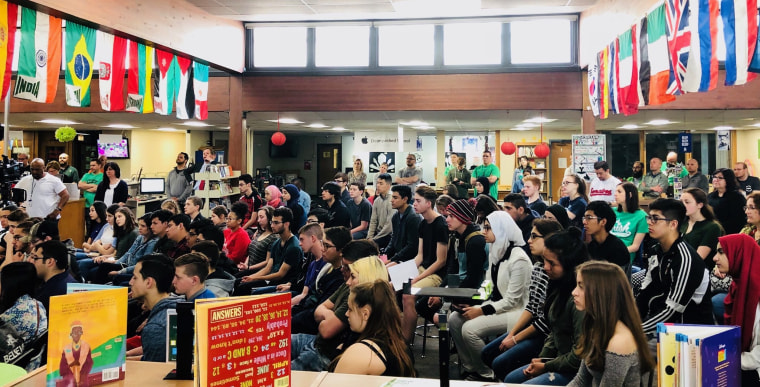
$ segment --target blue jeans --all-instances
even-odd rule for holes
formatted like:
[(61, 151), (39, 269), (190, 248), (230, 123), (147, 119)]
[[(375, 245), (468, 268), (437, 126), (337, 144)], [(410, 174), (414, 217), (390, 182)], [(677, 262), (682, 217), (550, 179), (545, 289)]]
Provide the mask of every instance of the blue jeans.
[(314, 342), (317, 336), (306, 334), (293, 334), (291, 337), (291, 370), (308, 371), (325, 371), (332, 360), (322, 355), (314, 346)]
[(92, 258), (84, 258), (86, 259), (81, 259), (77, 261), (79, 268), (80, 275), (84, 278), (85, 281), (91, 281), (93, 280), (98, 269), (98, 265), (94, 262)]
[(499, 348), (502, 341), (507, 337), (508, 333), (506, 333), (486, 345), (481, 352), (481, 357), (484, 363), (492, 368), (495, 376), (497, 380), (503, 381), (508, 374), (517, 368), (529, 362), (538, 355), (543, 347), (545, 335), (537, 333), (530, 337), (520, 341), (514, 346), (506, 351), (502, 352)]
[(723, 324), (724, 320), (724, 316), (725, 308), (724, 301), (728, 293), (715, 293), (712, 298), (712, 303), (714, 316), (718, 324)]
[(504, 381), (506, 383), (537, 385), (566, 386), (575, 376), (575, 374), (565, 374), (553, 372), (546, 372), (533, 378), (529, 378), (522, 372), (530, 365), (526, 365), (515, 370), (508, 374)]

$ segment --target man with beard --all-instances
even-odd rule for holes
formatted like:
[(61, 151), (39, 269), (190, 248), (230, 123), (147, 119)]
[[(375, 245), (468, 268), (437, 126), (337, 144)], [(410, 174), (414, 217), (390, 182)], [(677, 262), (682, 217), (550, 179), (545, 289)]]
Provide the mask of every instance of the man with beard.
[(408, 185), (414, 193), (417, 184), (421, 182), (422, 176), (422, 169), (416, 167), (416, 155), (409, 153), (406, 158), (406, 163), (407, 167), (399, 170), (398, 175), (395, 180), (395, 183), (402, 185)]
[(76, 168), (68, 163), (69, 159), (69, 155), (65, 153), (61, 153), (59, 156), (59, 163), (61, 168), (60, 173), (63, 183), (78, 183), (79, 179), (79, 174)]
[(686, 164), (686, 168), (688, 175), (683, 178), (682, 185), (682, 190), (692, 187), (698, 188), (702, 190), (707, 194), (709, 190), (709, 183), (707, 177), (701, 173), (700, 169), (699, 160), (691, 158), (693, 159), (688, 160)]
[(634, 161), (632, 169), (632, 176), (625, 180), (631, 182), (638, 187), (642, 181), (644, 173), (643, 170), (644, 166), (641, 161)]
[(181, 152), (177, 155), (176, 162), (176, 167), (169, 172), (167, 178), (167, 192), (169, 197), (178, 202), (180, 206), (184, 206), (184, 201), (192, 194), (192, 185), (188, 179), (186, 172), (186, 168), (189, 157), (187, 153)]

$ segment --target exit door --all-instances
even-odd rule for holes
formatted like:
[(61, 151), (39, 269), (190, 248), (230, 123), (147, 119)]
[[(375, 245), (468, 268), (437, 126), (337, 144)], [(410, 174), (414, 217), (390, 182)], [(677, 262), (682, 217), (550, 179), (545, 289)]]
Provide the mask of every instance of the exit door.
[(341, 170), (341, 144), (317, 144), (317, 188), (318, 186), (317, 195), (321, 194), (321, 188), (324, 183), (334, 180), (334, 175)]

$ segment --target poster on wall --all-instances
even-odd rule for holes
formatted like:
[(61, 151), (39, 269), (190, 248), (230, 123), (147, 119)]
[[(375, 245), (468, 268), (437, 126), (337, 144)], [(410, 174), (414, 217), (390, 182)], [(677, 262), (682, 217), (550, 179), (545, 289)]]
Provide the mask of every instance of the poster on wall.
[[(368, 152), (394, 152), (399, 151), (399, 137), (397, 132), (383, 131), (357, 131), (353, 137), (354, 148), (353, 151), (357, 154)], [(403, 149), (410, 152), (417, 150), (419, 144), (418, 137), (415, 131), (406, 130), (403, 136)]]
[(593, 135), (572, 135), (572, 144), (573, 166), (575, 173), (589, 182), (595, 176), (593, 166), (595, 162), (606, 160), (606, 136), (602, 134), (595, 134)]
[(396, 166), (395, 165), (395, 152), (369, 152), (369, 173), (375, 173), (379, 172), (382, 164), (386, 163), (388, 168), (387, 173), (395, 173)]
[(730, 140), (729, 131), (718, 131), (717, 134), (717, 150), (720, 151), (726, 151), (730, 149)]

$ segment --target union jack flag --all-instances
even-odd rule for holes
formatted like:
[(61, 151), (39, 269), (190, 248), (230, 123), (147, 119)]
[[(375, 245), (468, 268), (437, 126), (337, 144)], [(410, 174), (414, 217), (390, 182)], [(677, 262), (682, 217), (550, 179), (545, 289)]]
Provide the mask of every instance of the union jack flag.
[(691, 34), (688, 17), (689, 7), (689, 0), (666, 0), (667, 39), (670, 62), (669, 81), (668, 83), (667, 94), (674, 95), (678, 95), (682, 94), (682, 83), (686, 73), (691, 41)]

